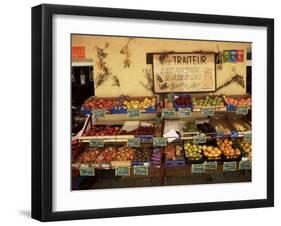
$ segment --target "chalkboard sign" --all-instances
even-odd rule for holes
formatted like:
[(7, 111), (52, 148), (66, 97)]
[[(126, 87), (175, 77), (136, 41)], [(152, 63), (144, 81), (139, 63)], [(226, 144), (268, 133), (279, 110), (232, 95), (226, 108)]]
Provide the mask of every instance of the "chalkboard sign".
[(130, 168), (128, 167), (117, 167), (115, 170), (115, 176), (130, 176)]
[(191, 115), (191, 108), (179, 108), (178, 111), (178, 116), (182, 118), (186, 117), (190, 117)]
[(140, 116), (140, 110), (138, 109), (127, 109), (127, 112), (128, 118), (139, 118)]
[(239, 169), (242, 170), (246, 170), (251, 169), (251, 161), (240, 161), (239, 164)]
[(236, 114), (241, 114), (245, 115), (248, 114), (248, 107), (246, 106), (238, 106), (236, 112)]
[(209, 116), (214, 116), (214, 108), (212, 107), (206, 107), (202, 108), (202, 116), (206, 117)]
[(205, 165), (205, 169), (208, 170), (216, 170), (217, 168), (217, 162), (216, 161), (212, 162), (214, 161), (210, 162), (206, 162), (204, 163)]
[(132, 139), (128, 139), (128, 146), (131, 147), (140, 147), (140, 139), (138, 138), (130, 138)]
[(148, 167), (146, 166), (135, 166), (134, 165), (133, 170), (134, 175), (139, 176), (147, 176), (149, 171), (148, 172)]
[(202, 133), (198, 134), (200, 135), (194, 136), (193, 141), (193, 143), (196, 144), (206, 143), (206, 134)]
[(170, 118), (175, 117), (175, 109), (173, 108), (166, 108), (162, 109), (162, 117), (166, 118)]
[(167, 146), (167, 142), (166, 138), (158, 137), (157, 138), (153, 138), (153, 146), (156, 147), (160, 147)]
[(191, 173), (205, 173), (205, 164), (192, 164), (191, 169)]
[(95, 172), (94, 168), (87, 165), (83, 165), (85, 164), (81, 165), (79, 169), (80, 173), (80, 176), (95, 176)]
[(104, 141), (101, 139), (91, 139), (90, 142), (90, 147), (98, 147), (102, 148), (104, 145)]
[(223, 167), (223, 171), (225, 172), (232, 171), (236, 171), (236, 162), (224, 162)]
[(92, 112), (95, 118), (101, 118), (105, 117), (106, 111), (105, 109), (93, 109)]

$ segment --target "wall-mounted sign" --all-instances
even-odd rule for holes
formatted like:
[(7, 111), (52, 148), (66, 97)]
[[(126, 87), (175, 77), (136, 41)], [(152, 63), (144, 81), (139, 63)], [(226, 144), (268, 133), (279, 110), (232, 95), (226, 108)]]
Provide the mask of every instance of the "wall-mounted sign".
[(85, 47), (83, 46), (73, 46), (72, 49), (72, 59), (85, 59)]
[(177, 53), (165, 54), (164, 58), (162, 53), (156, 53), (158, 54), (153, 54), (153, 67), (154, 89), (155, 93), (182, 92), (202, 92), (215, 91), (216, 89), (215, 57), (215, 53)]

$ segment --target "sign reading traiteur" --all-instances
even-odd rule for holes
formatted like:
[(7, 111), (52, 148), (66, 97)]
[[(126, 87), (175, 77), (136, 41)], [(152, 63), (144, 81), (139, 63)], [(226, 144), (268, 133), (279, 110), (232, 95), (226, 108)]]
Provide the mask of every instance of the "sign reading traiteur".
[(179, 92), (194, 92), (215, 91), (216, 87), (215, 64), (215, 54), (211, 53), (172, 53), (170, 54), (164, 53), (160, 54), (153, 54), (153, 66), (154, 86), (154, 90), (156, 93)]

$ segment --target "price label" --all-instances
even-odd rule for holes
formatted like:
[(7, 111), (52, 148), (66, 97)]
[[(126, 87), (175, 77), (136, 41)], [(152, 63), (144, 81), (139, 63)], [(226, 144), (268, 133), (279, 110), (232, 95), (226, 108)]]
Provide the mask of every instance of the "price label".
[(88, 165), (81, 165), (79, 169), (80, 171), (80, 176), (95, 176), (95, 171), (93, 167), (89, 167)]
[(166, 118), (170, 118), (175, 117), (175, 109), (173, 108), (166, 108), (162, 109), (162, 117)]
[(191, 173), (205, 173), (205, 168), (206, 170), (205, 165), (206, 164), (192, 164), (191, 169)]
[(245, 115), (248, 114), (248, 107), (246, 106), (238, 106), (236, 112), (236, 114), (241, 114)]
[(158, 137), (157, 138), (153, 138), (153, 146), (158, 147), (160, 147), (167, 146), (167, 142), (166, 138)]
[(194, 137), (193, 139), (193, 143), (195, 144), (206, 143), (206, 134), (202, 133), (200, 133), (200, 134)]
[(96, 109), (92, 110), (92, 112), (95, 118), (101, 118), (105, 117), (106, 111), (105, 109)]
[(205, 107), (207, 108), (202, 108), (202, 116), (206, 117), (209, 116), (214, 116), (214, 108), (212, 107)]
[(104, 145), (104, 141), (101, 139), (91, 139), (90, 142), (90, 147), (97, 147), (102, 148)]
[(141, 176), (147, 176), (148, 174), (148, 167), (146, 166), (135, 166), (134, 165), (133, 170), (134, 175)]
[(219, 138), (223, 138), (224, 137), (224, 133), (222, 132), (217, 132), (216, 137)]
[(248, 132), (244, 134), (244, 141), (250, 143), (252, 142), (252, 133), (250, 132)]
[(115, 169), (115, 176), (129, 176), (130, 174), (130, 168), (128, 167), (119, 167)]
[(224, 162), (223, 167), (223, 171), (226, 172), (232, 171), (236, 171), (236, 162)]
[(138, 109), (127, 109), (127, 114), (129, 118), (139, 118), (140, 116), (140, 110)]
[(246, 170), (251, 169), (251, 161), (240, 161), (239, 164), (239, 169), (242, 170)]
[(231, 131), (231, 137), (234, 138), (238, 137), (238, 131)]
[(140, 139), (138, 138), (130, 138), (132, 139), (128, 139), (128, 146), (131, 147), (140, 147)]
[(191, 115), (191, 108), (180, 108), (179, 107), (178, 112), (179, 117), (190, 117)]
[(217, 162), (215, 161), (213, 162), (207, 162), (203, 163), (205, 164), (205, 169), (208, 170), (216, 170), (217, 168)]

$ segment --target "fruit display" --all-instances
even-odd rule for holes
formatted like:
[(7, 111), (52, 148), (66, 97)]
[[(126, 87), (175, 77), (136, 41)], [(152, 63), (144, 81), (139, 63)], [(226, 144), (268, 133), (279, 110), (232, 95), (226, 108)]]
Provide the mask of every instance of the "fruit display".
[(217, 147), (210, 145), (203, 145), (202, 148), (204, 156), (208, 158), (208, 159), (215, 160), (222, 158), (220, 157), (222, 153), (222, 150), (221, 150)]
[(220, 96), (205, 96), (204, 98), (196, 97), (192, 97), (192, 104), (196, 106), (209, 107), (224, 106), (224, 102), (222, 97)]
[(214, 133), (216, 132), (212, 125), (211, 125), (207, 122), (198, 122), (196, 123), (197, 125), (198, 130), (202, 133)]
[(190, 95), (186, 94), (182, 95), (174, 95), (174, 104), (175, 108), (192, 107), (192, 103)]
[(139, 127), (136, 130), (136, 135), (153, 135), (154, 133), (154, 124), (146, 122), (141, 122)]
[(242, 150), (242, 156), (244, 157), (248, 157), (251, 161), (252, 155), (252, 144), (248, 142), (244, 141), (242, 140), (244, 139), (237, 139), (233, 142), (233, 146)]
[(100, 125), (95, 125), (91, 127), (91, 128), (84, 132), (83, 136), (113, 136), (118, 135), (121, 128), (122, 127), (118, 125), (114, 126)]
[(166, 156), (166, 160), (172, 160), (174, 161), (179, 159), (183, 159), (183, 153), (182, 146), (180, 145), (169, 144), (169, 145), (165, 147), (164, 152)]
[(110, 110), (119, 104), (117, 100), (108, 99), (104, 98), (98, 98), (92, 97), (85, 101), (85, 102), (83, 106), (84, 108), (95, 109), (103, 109)]
[(235, 107), (239, 107), (246, 106), (250, 107), (252, 103), (252, 101), (251, 97), (242, 97), (244, 96), (238, 97), (240, 96), (235, 97), (225, 96), (225, 99), (228, 105), (231, 105)]
[(149, 108), (151, 108), (155, 110), (156, 103), (156, 99), (155, 97), (151, 98), (145, 97), (145, 98), (141, 100), (139, 99), (140, 98), (136, 99), (131, 98), (133, 99), (124, 100), (122, 104), (123, 108), (128, 109), (136, 109), (145, 110)]
[(152, 154), (152, 150), (149, 148), (145, 148), (143, 149), (137, 149), (135, 152), (134, 156), (133, 161), (140, 162), (149, 162), (150, 159)]
[(95, 162), (96, 164), (109, 163), (114, 159), (115, 159), (116, 153), (116, 148), (114, 147), (106, 147), (96, 159)]
[(227, 139), (217, 139), (217, 144), (220, 149), (225, 157), (228, 159), (231, 158), (236, 158), (241, 156), (241, 152), (239, 148), (235, 148), (235, 149), (232, 147), (233, 143), (231, 140)]
[(182, 132), (186, 133), (191, 132), (198, 132), (198, 129), (196, 124), (195, 121), (182, 121), (181, 126)]
[(251, 126), (246, 122), (241, 120), (237, 120), (238, 119), (234, 120), (231, 120), (230, 122), (232, 126), (236, 131), (241, 132), (246, 132), (251, 130)]
[(93, 163), (101, 152), (101, 149), (95, 148), (90, 148), (81, 153), (81, 155), (79, 156), (77, 161), (80, 163), (86, 164), (87, 163)]
[(232, 129), (229, 123), (225, 120), (217, 118), (215, 118), (211, 120), (211, 123), (212, 125), (215, 129), (217, 133), (221, 133), (229, 135), (230, 134), (231, 134)]
[(125, 146), (121, 147), (119, 147), (116, 153), (115, 159), (112, 161), (129, 161), (133, 160), (134, 156), (135, 149)]
[(203, 154), (202, 145), (198, 145), (192, 144), (189, 142), (185, 142), (184, 145), (185, 155), (188, 159), (193, 160), (199, 160), (203, 158)]
[(161, 149), (159, 148), (154, 148), (152, 154), (150, 162), (150, 166), (155, 167), (156, 167), (160, 166), (161, 162)]

